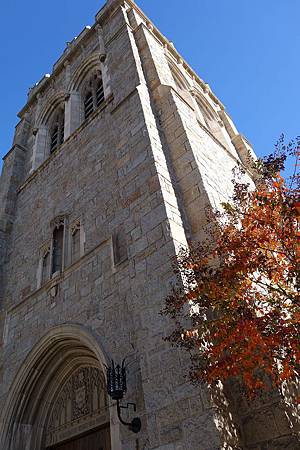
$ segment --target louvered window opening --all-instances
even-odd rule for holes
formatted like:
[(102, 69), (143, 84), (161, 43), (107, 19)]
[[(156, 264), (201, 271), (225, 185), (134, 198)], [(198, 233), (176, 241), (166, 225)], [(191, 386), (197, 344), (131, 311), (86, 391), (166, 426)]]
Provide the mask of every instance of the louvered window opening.
[(56, 116), (55, 124), (53, 127), (51, 134), (51, 136), (50, 153), (54, 152), (64, 141), (64, 111), (61, 111), (57, 117)]
[(92, 113), (94, 109), (93, 104), (93, 96), (91, 91), (86, 94), (84, 105), (85, 109), (85, 118), (87, 119)]
[(84, 100), (84, 113), (85, 119), (86, 119), (91, 116), (91, 115), (104, 101), (105, 100), (104, 95), (104, 91), (102, 79), (99, 80), (98, 76), (96, 75), (95, 74), (93, 81), (92, 79), (89, 83), (89, 90), (86, 94)]
[(51, 149), (50, 149), (52, 153), (57, 147), (58, 145), (58, 126), (56, 126), (53, 131), (51, 137)]
[(96, 99), (97, 107), (101, 105), (102, 102), (103, 104), (104, 98), (104, 92), (102, 80), (100, 81), (99, 82), (96, 91)]

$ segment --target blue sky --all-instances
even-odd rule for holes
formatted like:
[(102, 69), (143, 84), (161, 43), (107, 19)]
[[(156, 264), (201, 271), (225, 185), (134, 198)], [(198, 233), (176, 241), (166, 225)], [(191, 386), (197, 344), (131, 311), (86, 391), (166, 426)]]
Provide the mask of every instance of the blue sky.
[[(178, 50), (194, 69), (210, 86), (224, 104), (239, 129), (250, 141), (259, 155), (270, 152), (279, 135), (284, 132), (289, 139), (300, 134), (299, 108), (300, 100), (299, 78), (300, 66), (300, 0), (138, 0), (138, 4), (167, 37), (173, 41)], [(25, 103), (28, 89), (46, 73), (51, 72), (52, 65), (58, 58), (65, 46), (85, 26), (93, 23), (95, 13), (102, 7), (104, 1), (88, 0), (52, 0), (46, 3), (39, 0), (12, 0), (0, 2), (0, 52), (1, 56), (0, 111), (0, 155), (2, 156), (10, 149), (18, 112)]]

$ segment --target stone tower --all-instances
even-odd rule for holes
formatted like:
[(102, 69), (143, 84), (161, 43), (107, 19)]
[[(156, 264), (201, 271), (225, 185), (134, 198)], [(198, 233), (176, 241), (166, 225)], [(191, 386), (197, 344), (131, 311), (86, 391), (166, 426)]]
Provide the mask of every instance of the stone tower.
[[(216, 206), (231, 194), (231, 169), (239, 163), (246, 165), (250, 147), (245, 138), (238, 133), (223, 105), (132, 0), (111, 0), (97, 13), (94, 26), (86, 28), (72, 41), (47, 75), (29, 91), (28, 101), (20, 113), (12, 148), (5, 157), (0, 188), (0, 225), (1, 375), (1, 450), (147, 450), (191, 450), (296, 448), (290, 439), (290, 429), (280, 409), (268, 408), (268, 421), (264, 408), (254, 412), (239, 404), (239, 418), (225, 430), (205, 389), (192, 387), (185, 377), (188, 360), (185, 354), (170, 347), (163, 339), (171, 325), (159, 314), (174, 278), (171, 261), (181, 247), (202, 238), (206, 206)], [(115, 403), (106, 396), (105, 367), (112, 361), (120, 362), (126, 357), (129, 365), (126, 400), (137, 404), (137, 411), (121, 410), (126, 421), (138, 414), (142, 422), (141, 433), (135, 434), (119, 422)]]

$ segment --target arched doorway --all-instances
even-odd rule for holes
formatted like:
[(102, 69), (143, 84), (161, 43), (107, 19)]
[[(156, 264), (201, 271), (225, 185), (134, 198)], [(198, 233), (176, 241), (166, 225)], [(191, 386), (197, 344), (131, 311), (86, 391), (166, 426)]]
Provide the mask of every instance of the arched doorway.
[(105, 385), (105, 366), (107, 359), (99, 344), (98, 339), (82, 327), (77, 325), (65, 325), (51, 329), (33, 349), (22, 365), (11, 387), (1, 419), (1, 450), (120, 450), (119, 427), (118, 422), (115, 418), (116, 412), (114, 408), (109, 406)]

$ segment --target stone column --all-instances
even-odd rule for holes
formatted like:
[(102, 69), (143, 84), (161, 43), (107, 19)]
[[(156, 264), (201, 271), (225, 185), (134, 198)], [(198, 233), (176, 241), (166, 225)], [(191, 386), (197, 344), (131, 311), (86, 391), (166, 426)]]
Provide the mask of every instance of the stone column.
[(48, 127), (42, 124), (39, 128), (34, 130), (35, 138), (32, 155), (31, 162), (31, 168), (30, 173), (37, 169), (40, 165), (46, 158), (46, 157), (50, 151), (50, 143)]
[(66, 95), (65, 110), (65, 129), (64, 136), (65, 140), (79, 127), (81, 122), (80, 118), (81, 108), (81, 97), (79, 92), (74, 91)]

